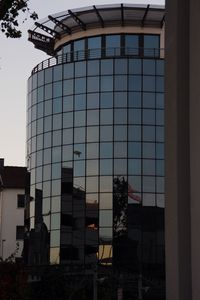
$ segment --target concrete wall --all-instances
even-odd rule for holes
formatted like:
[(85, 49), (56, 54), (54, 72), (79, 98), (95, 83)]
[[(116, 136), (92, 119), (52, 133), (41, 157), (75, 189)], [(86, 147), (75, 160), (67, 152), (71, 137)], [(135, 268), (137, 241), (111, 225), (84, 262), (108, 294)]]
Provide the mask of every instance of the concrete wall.
[(166, 211), (166, 286), (167, 300), (199, 300), (200, 298), (200, 232), (200, 205), (199, 196), (200, 178), (199, 174), (200, 166), (200, 136), (199, 132), (200, 124), (200, 42), (199, 23), (200, 1), (196, 0), (167, 0), (166, 5), (166, 96)]

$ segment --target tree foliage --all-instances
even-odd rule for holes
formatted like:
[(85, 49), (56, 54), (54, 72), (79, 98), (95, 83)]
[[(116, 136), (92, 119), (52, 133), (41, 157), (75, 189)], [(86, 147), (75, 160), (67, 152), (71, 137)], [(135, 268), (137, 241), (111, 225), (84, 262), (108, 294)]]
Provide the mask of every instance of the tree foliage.
[(31, 12), (29, 7), (28, 5), (29, 0), (0, 0), (0, 28), (3, 33), (5, 33), (6, 37), (17, 38), (21, 37), (22, 34), (20, 29), (19, 28), (18, 17), (21, 12), (25, 15), (24, 20), (26, 20), (28, 16), (34, 20), (35, 20), (39, 17), (38, 16), (36, 12)]

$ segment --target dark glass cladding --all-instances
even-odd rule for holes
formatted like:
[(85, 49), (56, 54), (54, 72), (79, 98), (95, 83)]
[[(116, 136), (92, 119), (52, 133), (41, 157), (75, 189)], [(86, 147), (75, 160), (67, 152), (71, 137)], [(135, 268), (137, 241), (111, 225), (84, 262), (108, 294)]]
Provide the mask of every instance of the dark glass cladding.
[[(74, 62), (60, 64), (46, 69), (35, 74), (29, 79), (27, 139), (27, 149), (28, 165), (31, 175), (30, 198), (30, 228), (35, 229), (41, 222), (47, 242), (43, 255), (43, 261), (54, 263), (88, 265), (98, 262), (102, 267), (112, 267), (132, 280), (140, 274), (148, 281), (150, 279), (158, 283), (160, 291), (164, 280), (164, 62), (159, 53), (159, 36), (153, 35), (111, 35), (76, 41), (63, 47), (63, 54), (74, 55)], [(89, 60), (79, 56), (86, 47), (93, 58)], [(118, 51), (136, 55), (131, 58), (118, 57)], [(159, 298), (144, 298), (147, 299), (163, 299), (160, 294)], [(102, 50), (106, 58), (102, 59)], [(131, 288), (127, 285), (127, 292)]]

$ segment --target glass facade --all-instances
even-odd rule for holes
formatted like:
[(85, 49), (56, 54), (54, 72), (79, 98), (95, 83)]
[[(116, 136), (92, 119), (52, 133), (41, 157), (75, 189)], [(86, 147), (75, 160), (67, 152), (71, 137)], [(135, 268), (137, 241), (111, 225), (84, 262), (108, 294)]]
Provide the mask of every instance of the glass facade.
[(46, 259), (53, 263), (84, 265), (95, 263), (133, 274), (141, 274), (153, 280), (164, 277), (164, 62), (159, 53), (159, 35), (137, 35), (107, 35), (78, 40), (67, 44), (59, 52), (66, 57), (66, 61), (33, 74), (29, 79), (28, 88), (27, 158), (30, 175), (30, 196), (29, 223), (30, 229), (36, 230), (42, 223), (46, 234)]

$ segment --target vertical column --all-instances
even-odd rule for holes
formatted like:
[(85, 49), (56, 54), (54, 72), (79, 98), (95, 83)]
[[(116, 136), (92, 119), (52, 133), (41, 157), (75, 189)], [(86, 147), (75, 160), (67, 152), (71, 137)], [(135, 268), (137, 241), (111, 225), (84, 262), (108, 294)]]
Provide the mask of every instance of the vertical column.
[(200, 30), (199, 32), (200, 21), (199, 17), (200, 11), (200, 1), (196, 0), (190, 0), (190, 38), (189, 42), (190, 48), (190, 116), (190, 168), (191, 174), (190, 178), (191, 186), (191, 252), (192, 274), (192, 300), (198, 300), (200, 297), (200, 228)]
[(190, 223), (190, 173), (189, 120), (189, 4), (190, 0), (167, 0), (166, 7), (166, 81), (166, 140), (166, 211), (165, 217), (166, 233), (166, 288), (167, 300), (185, 300), (192, 299), (191, 284), (191, 255), (190, 251), (191, 247)]

